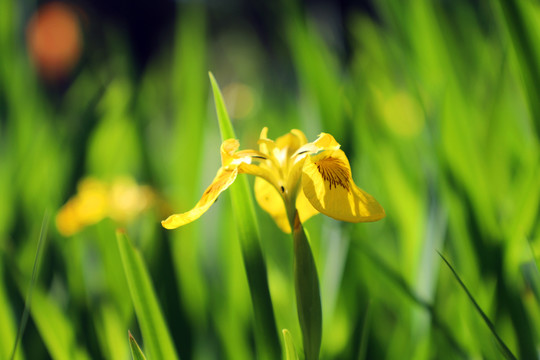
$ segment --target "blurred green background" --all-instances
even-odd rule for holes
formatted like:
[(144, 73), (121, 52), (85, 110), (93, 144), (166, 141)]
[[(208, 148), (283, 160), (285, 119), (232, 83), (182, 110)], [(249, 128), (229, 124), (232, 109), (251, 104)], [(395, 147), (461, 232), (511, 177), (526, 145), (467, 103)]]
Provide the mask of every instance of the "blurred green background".
[[(31, 300), (30, 315), (15, 359), (130, 359), (128, 329), (145, 351), (114, 229), (121, 227), (141, 254), (177, 354), (184, 359), (252, 359), (256, 356), (251, 302), (228, 192), (199, 220), (173, 232), (162, 229), (159, 222), (173, 212), (185, 212), (195, 204), (218, 170), (220, 138), (208, 75), (212, 71), (220, 86), (242, 148), (255, 148), (261, 127), (268, 126), (271, 139), (298, 127), (312, 142), (321, 131), (332, 133), (349, 157), (355, 182), (382, 203), (388, 217), (378, 223), (348, 224), (319, 215), (306, 222), (319, 272), (323, 313), (322, 359), (497, 359), (505, 356), (485, 321), (437, 252), (441, 252), (452, 265), (509, 349), (520, 359), (538, 358), (540, 339), (540, 278), (535, 259), (540, 253), (540, 156), (540, 4), (535, 1), (409, 1), (338, 2), (158, 1), (112, 1), (49, 3), (1, 0), (0, 15), (0, 359), (10, 359), (29, 290), (41, 225), (46, 213), (50, 219)], [(88, 176), (107, 184), (122, 176), (152, 188), (153, 205), (122, 221), (110, 215), (65, 237), (54, 221), (59, 209), (77, 193), (77, 184)], [(256, 207), (278, 332), (289, 328), (297, 351), (302, 349), (292, 279), (292, 244), (290, 235), (282, 234), (268, 215)]]

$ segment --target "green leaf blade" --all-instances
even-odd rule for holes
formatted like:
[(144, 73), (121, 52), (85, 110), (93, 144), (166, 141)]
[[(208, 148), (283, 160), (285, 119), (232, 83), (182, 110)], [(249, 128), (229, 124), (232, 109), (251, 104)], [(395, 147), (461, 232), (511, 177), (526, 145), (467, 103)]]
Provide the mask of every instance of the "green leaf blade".
[(282, 332), (285, 344), (286, 356), (286, 360), (297, 360), (299, 359), (295, 348), (292, 336), (288, 329), (283, 329)]
[(293, 233), (294, 243), (294, 277), (298, 317), (302, 331), (304, 350), (306, 360), (318, 360), (322, 338), (322, 311), (319, 281), (315, 262), (306, 233), (297, 216), (296, 219)]
[(132, 245), (129, 241), (125, 233), (117, 231), (117, 241), (127, 281), (135, 311), (141, 330), (147, 353), (149, 354), (150, 359), (179, 359), (174, 347), (171, 336), (168, 330), (147, 270), (141, 255)]
[[(229, 190), (238, 233), (252, 301), (255, 319), (254, 320), (255, 334), (258, 358), (267, 359), (276, 359), (281, 358), (280, 346), (268, 283), (267, 271), (260, 243), (260, 234), (255, 212), (254, 204), (247, 179), (243, 176), (239, 176)], [(221, 93), (213, 74), (209, 73), (213, 91), (222, 140), (236, 137)]]
[(446, 264), (460, 285), (467, 295), (474, 307), (482, 318), (486, 324), (493, 335), (501, 352), (507, 360), (518, 360), (500, 337), (496, 331), (495, 327), (493, 324), (478, 304), (455, 270), (446, 258), (439, 252), (439, 254), (442, 259)]
[(129, 333), (129, 341), (133, 360), (146, 360), (146, 358), (144, 354), (137, 343), (135, 339), (132, 335), (130, 331)]

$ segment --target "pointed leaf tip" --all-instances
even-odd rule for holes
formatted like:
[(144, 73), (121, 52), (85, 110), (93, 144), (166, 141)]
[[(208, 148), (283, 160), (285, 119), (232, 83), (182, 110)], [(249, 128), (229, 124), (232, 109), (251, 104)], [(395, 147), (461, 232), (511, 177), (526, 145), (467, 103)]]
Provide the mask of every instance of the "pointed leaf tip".
[(130, 331), (128, 330), (130, 346), (132, 356), (133, 360), (146, 360), (146, 358), (135, 339), (132, 335)]
[(283, 329), (282, 332), (285, 344), (286, 356), (286, 360), (298, 360), (298, 355), (297, 355), (292, 336), (288, 329)]

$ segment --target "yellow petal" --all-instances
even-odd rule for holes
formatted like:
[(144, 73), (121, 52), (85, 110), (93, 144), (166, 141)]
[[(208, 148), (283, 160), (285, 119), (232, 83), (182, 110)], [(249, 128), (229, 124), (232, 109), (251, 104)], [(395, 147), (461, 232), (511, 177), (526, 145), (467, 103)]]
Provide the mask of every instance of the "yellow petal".
[(86, 178), (78, 184), (78, 194), (73, 198), (76, 202), (76, 210), (78, 214), (79, 220), (81, 223), (90, 225), (98, 222), (104, 218), (107, 214), (109, 203), (108, 194), (109, 196), (109, 191), (106, 185), (97, 179), (91, 178)]
[[(291, 230), (284, 202), (282, 196), (276, 188), (260, 177), (257, 177), (255, 181), (255, 193), (256, 199), (261, 208), (267, 212), (274, 220), (280, 229), (285, 233), (290, 233)], [(313, 216), (319, 213), (306, 198), (301, 190), (296, 200), (296, 206), (301, 222), (303, 223)]]
[(222, 167), (236, 166), (242, 163), (246, 163), (251, 164), (252, 159), (261, 160), (267, 160), (267, 156), (265, 154), (255, 150), (246, 150), (238, 151), (239, 145), (239, 141), (235, 139), (226, 139), (222, 144), (220, 149), (222, 162)]
[(235, 167), (234, 169), (230, 170), (222, 168), (219, 170), (211, 185), (204, 192), (201, 199), (192, 210), (182, 214), (175, 214), (170, 216), (165, 220), (161, 222), (162, 226), (167, 229), (174, 229), (189, 223), (197, 219), (208, 210), (222, 192), (228, 188), (234, 181), (238, 173), (238, 169)]
[(255, 181), (255, 196), (258, 203), (262, 209), (269, 213), (281, 230), (286, 233), (290, 233), (291, 231), (286, 211), (285, 205), (281, 196), (277, 189), (271, 184), (259, 177), (257, 177)]
[(268, 128), (264, 127), (261, 132), (260, 135), (258, 143), (259, 145), (259, 150), (263, 153), (267, 155), (270, 155), (273, 151), (275, 145), (273, 140), (267, 138)]
[(80, 221), (78, 214), (77, 205), (73, 199), (65, 204), (58, 213), (56, 217), (56, 226), (60, 233), (64, 236), (69, 236), (73, 235), (82, 229), (85, 226)]
[(303, 133), (298, 130), (294, 132), (290, 132), (276, 139), (275, 143), (277, 148), (281, 150), (286, 150), (285, 155), (287, 159), (291, 157), (298, 149), (306, 143), (305, 136), (302, 137)]
[(299, 148), (293, 156), (301, 155), (306, 153), (313, 154), (321, 151), (328, 150), (337, 150), (340, 148), (340, 144), (337, 142), (333, 136), (327, 133), (321, 133), (317, 139), (314, 142), (308, 143)]
[(80, 181), (78, 185), (78, 193), (67, 202), (60, 210), (56, 218), (56, 225), (61, 234), (65, 236), (69, 236), (74, 234), (81, 230), (86, 226), (94, 224), (103, 219), (107, 214), (109, 208), (108, 189), (106, 185), (99, 180), (89, 177)]
[(302, 180), (302, 186), (304, 193), (315, 209), (326, 215), (336, 219), (351, 222), (362, 222), (377, 221), (385, 216), (384, 209), (373, 197), (356, 186), (353, 181), (348, 159), (342, 150), (328, 150), (313, 156), (308, 156), (304, 162)]
[(234, 139), (226, 139), (222, 144), (220, 150), (221, 154), (222, 166), (225, 167), (229, 165), (234, 159), (234, 155), (235, 153), (238, 149), (240, 145), (238, 140)]
[(319, 213), (319, 211), (313, 207), (313, 206), (307, 198), (302, 190), (300, 190), (298, 196), (296, 200), (296, 208), (298, 212), (301, 223), (303, 223), (313, 216)]
[(110, 202), (108, 215), (114, 220), (121, 223), (125, 223), (131, 221), (144, 210), (149, 207), (154, 199), (153, 191), (147, 186), (139, 186), (133, 178), (129, 177), (116, 177), (110, 187), (109, 204)]
[(307, 143), (308, 142), (306, 137), (304, 133), (300, 130), (296, 129), (292, 129), (291, 132), (293, 134), (299, 139), (300, 143), (301, 146)]
[(321, 133), (318, 138), (313, 144), (319, 148), (319, 149), (330, 150), (336, 150), (340, 148), (340, 144), (337, 142), (333, 136), (327, 133)]

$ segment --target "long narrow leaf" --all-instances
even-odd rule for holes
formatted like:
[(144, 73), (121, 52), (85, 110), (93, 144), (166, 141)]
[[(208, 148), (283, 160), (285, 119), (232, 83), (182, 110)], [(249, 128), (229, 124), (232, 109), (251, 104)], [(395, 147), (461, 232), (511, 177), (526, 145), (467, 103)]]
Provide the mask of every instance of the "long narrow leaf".
[(433, 304), (420, 297), (408, 284), (401, 274), (395, 271), (370, 249), (364, 246), (363, 245), (361, 253), (379, 269), (396, 287), (399, 290), (406, 296), (429, 313), (434, 326), (439, 329), (452, 347), (461, 358), (467, 358), (467, 353), (455, 338), (447, 325), (442, 320), (434, 310)]
[(286, 360), (298, 360), (298, 357), (291, 334), (288, 329), (283, 329), (282, 332), (285, 344), (286, 356)]
[(134, 337), (132, 335), (130, 331), (129, 334), (129, 341), (133, 360), (146, 360), (146, 358), (136, 341)]
[(18, 347), (18, 345), (21, 340), (28, 319), (30, 307), (31, 306), (32, 294), (37, 278), (39, 266), (39, 262), (41, 257), (43, 245), (45, 241), (49, 220), (49, 214), (50, 213), (46, 212), (43, 219), (42, 224), (40, 231), (33, 267), (30, 284), (26, 296), (24, 309), (22, 314), (18, 332), (15, 341), (11, 357), (9, 358), (13, 360), (15, 358)]
[[(243, 258), (249, 285), (255, 317), (254, 323), (258, 358), (277, 359), (281, 357), (279, 339), (269, 290), (266, 266), (260, 243), (260, 235), (252, 197), (247, 180), (244, 176), (239, 176), (230, 188), (231, 199), (241, 245)], [(224, 101), (214, 76), (209, 73), (213, 91), (220, 130), (223, 140), (236, 137), (227, 112)]]
[(319, 358), (320, 349), (322, 337), (322, 311), (320, 295), (320, 289), (316, 265), (306, 233), (296, 214), (293, 233), (294, 243), (294, 276), (298, 316), (302, 332), (305, 360), (315, 360)]
[(449, 268), (460, 285), (466, 293), (473, 305), (484, 321), (492, 333), (496, 340), (503, 355), (507, 359), (517, 360), (517, 359), (497, 333), (495, 327), (487, 316), (483, 311), (465, 285), (457, 273), (445, 257), (439, 252), (437, 252)]
[(134, 308), (141, 330), (146, 350), (151, 359), (178, 359), (177, 354), (172, 342), (172, 339), (168, 330), (147, 270), (140, 253), (135, 249), (129, 241), (125, 233), (117, 231), (117, 241)]

